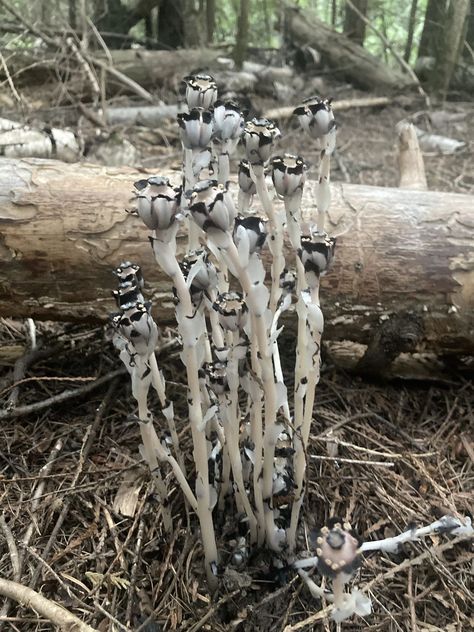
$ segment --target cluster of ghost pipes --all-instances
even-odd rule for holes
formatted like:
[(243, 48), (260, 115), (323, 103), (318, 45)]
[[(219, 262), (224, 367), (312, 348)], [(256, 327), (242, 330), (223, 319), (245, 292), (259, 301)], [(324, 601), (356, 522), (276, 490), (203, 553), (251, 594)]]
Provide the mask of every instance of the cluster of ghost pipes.
[[(330, 102), (316, 97), (306, 100), (295, 112), (304, 130), (320, 141), (321, 155), (316, 193), (317, 219), (315, 226), (300, 208), (307, 167), (300, 156), (287, 155), (271, 158), (273, 146), (280, 133), (271, 121), (255, 118), (246, 123), (236, 103), (217, 101), (217, 87), (211, 76), (199, 75), (185, 79), (188, 111), (178, 116), (183, 150), (184, 185), (173, 187), (165, 177), (153, 177), (135, 182), (136, 213), (153, 233), (150, 238), (157, 263), (170, 278), (176, 296), (176, 319), (183, 347), (181, 357), (187, 373), (189, 417), (193, 443), (195, 489), (191, 489), (176, 431), (172, 404), (166, 398), (164, 379), (155, 357), (157, 327), (151, 315), (151, 305), (144, 300), (139, 266), (126, 262), (116, 269), (120, 288), (114, 293), (120, 311), (113, 316), (116, 345), (131, 376), (133, 394), (137, 402), (143, 455), (150, 467), (162, 505), (164, 528), (171, 530), (172, 521), (160, 465), (167, 462), (200, 523), (207, 577), (211, 590), (217, 587), (219, 563), (214, 516), (229, 515), (229, 508), (241, 518), (231, 562), (238, 566), (244, 563), (249, 547), (265, 545), (287, 561), (294, 560), (300, 510), (303, 502), (306, 453), (319, 374), (323, 318), (319, 303), (319, 280), (333, 257), (335, 241), (324, 232), (324, 218), (330, 202), (329, 177), (330, 156), (335, 146), (336, 128)], [(341, 588), (358, 564), (361, 543), (348, 525), (335, 520), (316, 536), (316, 556), (310, 563), (334, 578), (334, 601), (341, 617), (368, 611), (365, 600), (350, 601)], [(294, 388), (292, 399), (284, 383), (278, 345), (280, 316), (291, 307), (295, 296), (298, 325)], [(238, 216), (229, 188), (229, 157), (242, 139), (247, 158), (239, 163)], [(169, 429), (157, 435), (148, 405), (148, 390), (155, 388)], [(188, 223), (188, 252), (180, 263), (176, 257), (176, 236), (181, 223)], [(270, 172), (276, 194), (284, 202), (284, 211), (274, 208), (265, 175)], [(261, 254), (266, 245), (271, 255), (271, 284), (268, 290)], [(250, 205), (257, 194), (264, 217), (255, 216)], [(295, 567), (316, 595), (317, 587), (302, 568)], [(284, 230), (293, 253), (288, 263), (284, 256)], [(204, 171), (213, 170), (218, 179), (200, 179)]]

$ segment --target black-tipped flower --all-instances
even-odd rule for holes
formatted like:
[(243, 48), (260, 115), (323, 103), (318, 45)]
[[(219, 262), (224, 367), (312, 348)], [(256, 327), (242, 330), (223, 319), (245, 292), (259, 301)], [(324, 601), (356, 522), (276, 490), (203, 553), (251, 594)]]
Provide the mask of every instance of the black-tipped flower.
[(112, 322), (122, 336), (130, 343), (134, 350), (138, 355), (148, 357), (154, 351), (158, 336), (158, 332), (156, 324), (151, 315), (151, 303), (138, 302), (123, 309), (121, 313), (112, 315)]
[(212, 76), (205, 74), (196, 74), (198, 75), (188, 76), (183, 79), (186, 85), (186, 94), (185, 96), (187, 104), (190, 109), (200, 107), (207, 109), (214, 105), (217, 98), (217, 86)]
[(191, 109), (189, 113), (182, 113), (178, 114), (178, 122), (180, 129), (181, 138), (184, 148), (189, 149), (206, 149), (211, 140), (213, 132), (213, 116), (211, 111), (196, 106), (196, 108)]
[(191, 195), (189, 209), (195, 222), (206, 232), (221, 231), (229, 231), (233, 225), (236, 213), (232, 199), (226, 187), (220, 184), (215, 180), (204, 180), (196, 184)]
[(213, 114), (214, 120), (213, 139), (219, 142), (224, 142), (230, 140), (238, 140), (243, 132), (245, 123), (243, 115), (238, 105), (231, 101), (225, 102), (217, 101), (214, 106)]
[(360, 549), (362, 542), (360, 538), (348, 523), (344, 523), (340, 518), (332, 518), (328, 522), (327, 526), (322, 527), (320, 531), (316, 533), (314, 543), (318, 560), (317, 568), (322, 575), (326, 575), (333, 578), (340, 573), (351, 575), (359, 566), (361, 562)]
[(137, 205), (136, 212), (148, 228), (152, 230), (167, 230), (175, 221), (180, 208), (181, 194), (181, 187), (172, 188), (167, 177), (155, 176), (144, 180), (140, 180), (134, 183), (136, 194)]
[(225, 362), (216, 361), (212, 363), (206, 363), (203, 367), (209, 388), (217, 395), (221, 395), (229, 390), (229, 387), (227, 377), (227, 363)]
[(238, 177), (238, 182), (240, 190), (244, 193), (251, 195), (256, 195), (256, 186), (254, 181), (251, 176), (250, 171), (250, 163), (246, 160), (241, 160), (239, 164)]
[(296, 287), (296, 275), (294, 271), (288, 270), (286, 267), (280, 275), (279, 285), (285, 293), (289, 293), (290, 294), (294, 292)]
[(248, 309), (241, 293), (233, 291), (224, 293), (218, 295), (213, 305), (219, 316), (219, 322), (224, 330), (232, 331), (236, 331), (243, 328), (247, 322)]
[(274, 186), (277, 194), (283, 197), (291, 197), (298, 191), (302, 191), (306, 177), (306, 165), (303, 159), (299, 156), (289, 154), (285, 154), (281, 156), (274, 157), (271, 161), (271, 173)]
[(245, 146), (247, 158), (251, 165), (261, 165), (268, 161), (270, 157), (274, 141), (282, 135), (274, 123), (265, 118), (258, 119), (254, 118), (245, 125), (243, 140)]
[(298, 255), (303, 263), (306, 274), (313, 274), (318, 278), (326, 272), (333, 258), (335, 249), (336, 238), (330, 237), (325, 233), (316, 233), (311, 236), (303, 236), (301, 239), (301, 246), (298, 251)]
[(302, 105), (296, 108), (293, 113), (298, 117), (301, 127), (314, 138), (320, 138), (333, 130), (336, 125), (333, 112), (331, 106), (331, 99), (323, 99), (317, 96), (305, 99), (302, 103)]
[(114, 270), (114, 274), (118, 277), (120, 286), (127, 286), (131, 284), (141, 288), (143, 287), (144, 283), (143, 277), (140, 266), (129, 261), (124, 261)]
[(266, 224), (264, 220), (257, 216), (252, 216), (242, 217), (238, 216), (235, 220), (233, 235), (233, 240), (238, 249), (240, 244), (244, 239), (248, 244), (248, 252), (250, 256), (256, 252), (260, 253), (266, 240), (267, 234)]

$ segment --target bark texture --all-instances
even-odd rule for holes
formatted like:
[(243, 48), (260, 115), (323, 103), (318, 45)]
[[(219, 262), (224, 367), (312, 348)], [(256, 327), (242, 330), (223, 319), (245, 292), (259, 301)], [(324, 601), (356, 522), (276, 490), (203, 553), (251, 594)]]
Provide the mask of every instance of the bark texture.
[(317, 19), (311, 11), (289, 8), (286, 12), (286, 19), (287, 39), (298, 45), (310, 45), (323, 54), (324, 61), (334, 70), (334, 74), (349, 80), (355, 85), (369, 89), (384, 89), (400, 91), (404, 88), (415, 85), (413, 79), (397, 70), (390, 68), (342, 34), (336, 32), (321, 21)]
[[(332, 186), (333, 200), (329, 214), (328, 231), (338, 237), (335, 265), (323, 280), (321, 296), (326, 322), (325, 339), (347, 340), (369, 345), (377, 327), (391, 317), (416, 314), (424, 351), (441, 355), (466, 355), (474, 353), (474, 219), (472, 213), (472, 197), (456, 194), (373, 187), (338, 183)], [(123, 212), (130, 202), (133, 182), (145, 175), (126, 168), (108, 168), (90, 164), (72, 165), (36, 159), (0, 159), (0, 316), (72, 320), (105, 320), (114, 307), (111, 297), (116, 281), (110, 270), (126, 258), (141, 264), (147, 284), (147, 296), (153, 298), (159, 322), (172, 322), (173, 310), (169, 280), (160, 273), (154, 261), (148, 239), (149, 232), (138, 219)], [(311, 182), (306, 188), (304, 203), (308, 211), (315, 212)], [(169, 174), (173, 181), (179, 182), (178, 174)], [(405, 338), (412, 343), (415, 336), (406, 334)]]

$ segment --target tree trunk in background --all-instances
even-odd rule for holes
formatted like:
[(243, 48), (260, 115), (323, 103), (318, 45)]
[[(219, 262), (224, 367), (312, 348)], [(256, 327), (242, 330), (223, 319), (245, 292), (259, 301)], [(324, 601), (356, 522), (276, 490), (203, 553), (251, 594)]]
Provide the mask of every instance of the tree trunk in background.
[[(365, 38), (366, 24), (352, 7), (346, 2), (345, 9), (344, 27), (343, 32), (348, 38), (362, 46)], [(362, 15), (367, 16), (368, 0), (352, 0), (352, 4), (357, 8)]]
[(461, 47), (465, 31), (464, 27), (469, 10), (469, 6), (470, 0), (451, 0), (447, 9), (446, 21), (443, 26), (442, 37), (440, 42), (439, 53), (436, 57), (436, 72), (433, 73), (432, 80), (432, 87), (445, 95), (448, 90), (455, 68), (460, 56)]
[(247, 55), (249, 24), (249, 0), (240, 0), (240, 10), (238, 22), (238, 27), (234, 52), (234, 60), (238, 69), (242, 68), (243, 63), (245, 60)]
[(68, 0), (68, 18), (69, 24), (72, 30), (75, 30), (77, 26), (76, 2), (76, 0)]
[(336, 26), (337, 16), (337, 0), (332, 0), (331, 7), (331, 24), (334, 28)]
[(216, 5), (215, 0), (206, 0), (206, 20), (207, 42), (208, 44), (212, 44), (214, 39), (215, 21), (215, 17)]
[(417, 0), (412, 0), (408, 26), (407, 38), (405, 48), (404, 55), (404, 59), (408, 64), (409, 62), (412, 49), (414, 32), (416, 19), (417, 5)]
[(157, 33), (159, 46), (168, 49), (172, 49), (185, 47), (185, 36), (184, 15), (186, 7), (184, 0), (161, 0), (159, 7), (158, 20), (158, 26)]
[(428, 0), (425, 16), (423, 29), (418, 52), (418, 57), (436, 57), (435, 52), (444, 26), (445, 12), (445, 0)]

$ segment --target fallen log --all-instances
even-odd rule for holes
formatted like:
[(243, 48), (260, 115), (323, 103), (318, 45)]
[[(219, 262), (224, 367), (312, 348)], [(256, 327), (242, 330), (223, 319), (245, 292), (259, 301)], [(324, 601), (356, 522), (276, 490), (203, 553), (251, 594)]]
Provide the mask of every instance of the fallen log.
[(322, 54), (323, 59), (333, 70), (335, 76), (342, 77), (360, 88), (399, 91), (417, 84), (410, 76), (388, 66), (379, 59), (371, 55), (362, 47), (352, 41), (344, 35), (335, 31), (329, 26), (316, 18), (313, 11), (289, 7), (285, 11), (285, 35), (289, 42), (299, 46), (306, 45), (313, 47)]
[[(326, 321), (326, 340), (348, 340), (370, 346), (379, 325), (395, 316), (403, 320), (400, 351), (405, 351), (405, 342), (437, 357), (474, 355), (474, 223), (472, 215), (473, 197), (458, 194), (385, 188), (337, 183), (332, 186), (333, 200), (329, 214), (328, 231), (338, 236), (336, 260), (331, 271), (323, 280), (322, 298)], [(128, 168), (109, 168), (90, 164), (72, 165), (37, 159), (16, 160), (2, 158), (0, 162), (0, 316), (96, 321), (105, 320), (114, 307), (110, 296), (116, 282), (110, 270), (126, 258), (141, 264), (147, 284), (147, 295), (153, 298), (159, 322), (173, 322), (173, 307), (169, 281), (156, 267), (148, 241), (148, 231), (138, 219), (124, 212), (130, 201), (133, 182), (144, 175)], [(304, 199), (305, 208), (314, 213), (314, 198), (309, 182)], [(382, 345), (390, 344), (386, 357), (393, 355), (393, 330), (389, 339), (382, 331), (379, 336)], [(417, 318), (415, 334), (410, 328), (413, 313)], [(182, 248), (186, 237), (182, 233), (180, 243)], [(178, 182), (178, 174), (167, 174)]]

